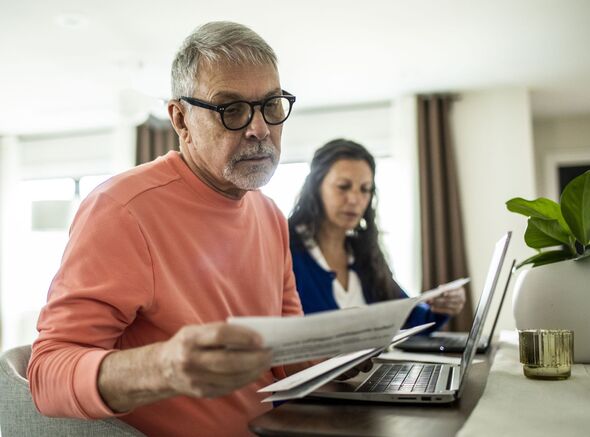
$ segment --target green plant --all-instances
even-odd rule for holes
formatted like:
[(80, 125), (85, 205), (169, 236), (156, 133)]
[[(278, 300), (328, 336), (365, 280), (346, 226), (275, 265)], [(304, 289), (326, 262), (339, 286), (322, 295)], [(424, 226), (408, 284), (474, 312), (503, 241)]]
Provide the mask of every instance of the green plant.
[[(524, 237), (527, 246), (536, 249), (540, 252), (522, 262), (517, 267), (532, 263), (534, 267), (570, 259), (578, 259), (590, 256), (590, 170), (569, 182), (562, 192), (559, 204), (547, 198), (540, 198), (531, 201), (521, 198), (513, 198), (506, 202), (507, 210), (529, 217)], [(558, 246), (562, 246), (558, 249), (542, 251), (540, 250)]]

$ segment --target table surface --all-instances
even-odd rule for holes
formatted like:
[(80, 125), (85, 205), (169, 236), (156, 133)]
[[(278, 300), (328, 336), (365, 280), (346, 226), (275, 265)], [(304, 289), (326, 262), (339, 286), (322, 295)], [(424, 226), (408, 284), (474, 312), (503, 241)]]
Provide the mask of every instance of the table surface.
[(484, 362), (472, 365), (462, 398), (455, 403), (442, 405), (377, 403), (372, 402), (341, 401), (304, 399), (297, 401), (290, 401), (251, 421), (250, 430), (261, 436), (369, 436), (373, 437), (384, 436), (444, 437), (456, 435), (473, 410), (483, 392), (496, 349), (493, 345), (487, 355), (477, 355), (477, 358), (483, 358)]
[(571, 370), (571, 376), (565, 380), (542, 380), (525, 378), (519, 358), (518, 339), (516, 332), (503, 331), (501, 337), (488, 378), (485, 390), (474, 410), (459, 433), (458, 437), (517, 437), (534, 435), (536, 437), (576, 437), (590, 435), (590, 364), (573, 364)]

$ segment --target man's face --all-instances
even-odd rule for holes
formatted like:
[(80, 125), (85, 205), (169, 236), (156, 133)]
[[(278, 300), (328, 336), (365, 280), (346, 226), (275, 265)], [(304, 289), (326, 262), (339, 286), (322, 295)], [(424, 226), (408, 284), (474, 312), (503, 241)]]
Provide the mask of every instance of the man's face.
[[(259, 188), (269, 182), (279, 162), (282, 125), (267, 125), (257, 105), (251, 123), (244, 129), (237, 131), (228, 130), (223, 125), (219, 113), (198, 107), (191, 107), (184, 117), (188, 132), (184, 139), (186, 150), (182, 150), (184, 158), (193, 171), (207, 183), (217, 190), (232, 197), (239, 197), (247, 191)], [(239, 100), (252, 101), (261, 101), (270, 96), (282, 94), (278, 73), (273, 65), (235, 65), (227, 63), (217, 63), (210, 65), (203, 65), (200, 70), (196, 89), (193, 97), (217, 105)]]

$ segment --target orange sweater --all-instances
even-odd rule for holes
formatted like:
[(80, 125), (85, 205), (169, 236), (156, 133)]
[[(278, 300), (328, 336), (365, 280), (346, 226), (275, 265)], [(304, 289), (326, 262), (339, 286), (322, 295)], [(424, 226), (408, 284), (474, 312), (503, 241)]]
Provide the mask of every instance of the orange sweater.
[[(42, 311), (38, 323), (39, 337), (34, 344), (28, 374), (35, 403), (42, 413), (51, 416), (99, 418), (115, 415), (102, 400), (97, 388), (98, 369), (103, 358), (113, 350), (133, 348), (168, 339), (184, 325), (224, 321), (228, 316), (261, 315), (298, 315), (302, 313), (293, 277), (286, 220), (270, 200), (257, 191), (248, 193), (240, 200), (231, 200), (212, 190), (196, 177), (175, 151), (164, 157), (116, 176), (99, 187), (84, 201), (73, 223), (61, 266), (50, 287), (47, 304)], [(179, 396), (138, 408), (120, 418), (149, 435), (160, 436), (235, 436), (248, 434), (246, 422), (269, 409), (255, 390), (273, 381), (273, 373), (267, 372), (260, 380), (224, 397), (213, 399), (197, 399)], [(282, 369), (274, 369), (276, 377), (284, 376)]]

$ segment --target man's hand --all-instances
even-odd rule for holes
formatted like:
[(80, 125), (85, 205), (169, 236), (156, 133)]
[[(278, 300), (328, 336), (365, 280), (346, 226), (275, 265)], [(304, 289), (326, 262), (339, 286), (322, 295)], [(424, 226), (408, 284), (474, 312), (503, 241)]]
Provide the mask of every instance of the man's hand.
[(427, 302), (431, 305), (431, 310), (436, 313), (445, 314), (453, 316), (458, 314), (462, 310), (466, 300), (465, 293), (465, 289), (463, 287), (447, 291), (441, 295)]
[(101, 364), (98, 377), (98, 389), (106, 404), (116, 412), (125, 412), (139, 406), (177, 395), (184, 395), (196, 397), (215, 397), (225, 395), (258, 379), (262, 373), (270, 368), (272, 353), (262, 347), (262, 340), (258, 334), (248, 328), (221, 323), (203, 325), (194, 325), (183, 327), (172, 338), (167, 341), (133, 349), (113, 352), (105, 357)]
[(270, 351), (262, 348), (262, 340), (258, 334), (248, 328), (221, 323), (200, 326), (187, 326), (183, 328), (160, 349), (161, 368), (169, 386), (177, 393), (197, 397), (216, 397), (225, 395), (258, 379), (262, 373), (270, 368), (272, 355)]

